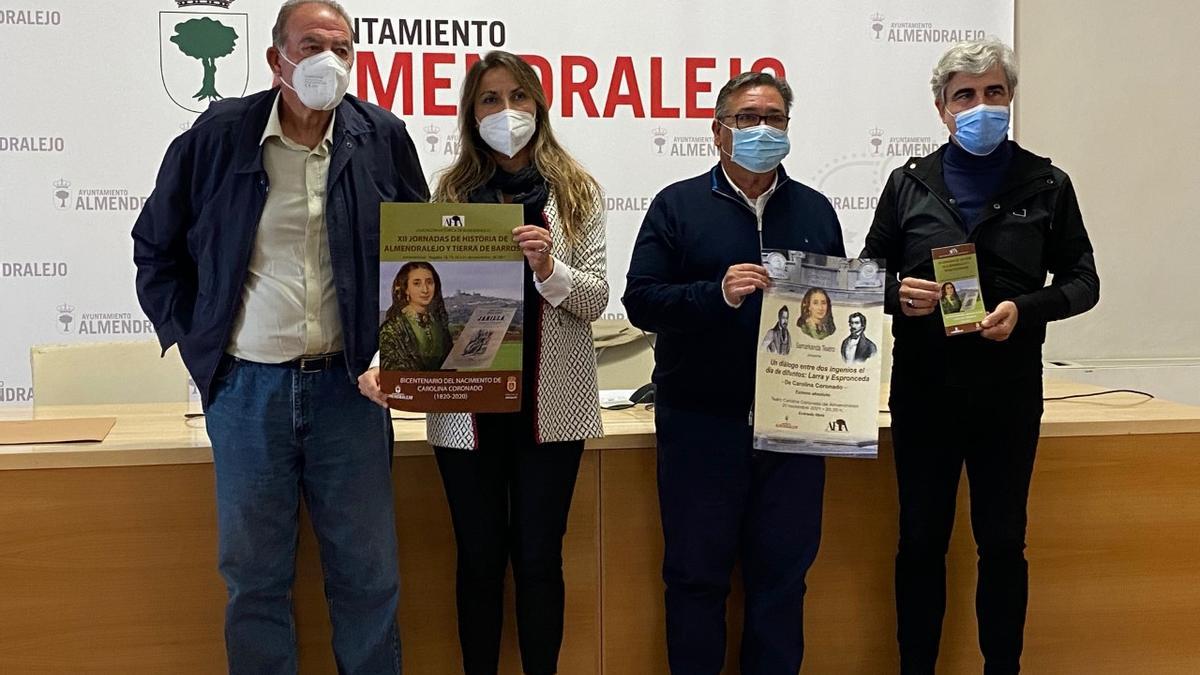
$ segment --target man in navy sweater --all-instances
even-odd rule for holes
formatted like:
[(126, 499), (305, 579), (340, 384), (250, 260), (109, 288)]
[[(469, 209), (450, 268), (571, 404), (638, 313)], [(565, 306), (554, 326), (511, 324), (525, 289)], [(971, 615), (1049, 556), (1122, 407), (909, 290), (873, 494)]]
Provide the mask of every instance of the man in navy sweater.
[(659, 498), (665, 543), (663, 572), (666, 588), (668, 659), (675, 675), (717, 675), (724, 665), (726, 600), (734, 561), (742, 557), (746, 601), (740, 672), (746, 675), (796, 674), (803, 658), (802, 608), (806, 572), (817, 555), (825, 468), (820, 457), (753, 451), (750, 421), (762, 290), (771, 283), (760, 259), (763, 247), (845, 256), (842, 235), (834, 209), (820, 193), (789, 178), (779, 165), (789, 149), (787, 131), (792, 94), (787, 84), (766, 73), (744, 73), (727, 82), (718, 95), (712, 128), (721, 163), (702, 175), (667, 186), (651, 204), (634, 247), (624, 300), (632, 324), (658, 335), (655, 368)]

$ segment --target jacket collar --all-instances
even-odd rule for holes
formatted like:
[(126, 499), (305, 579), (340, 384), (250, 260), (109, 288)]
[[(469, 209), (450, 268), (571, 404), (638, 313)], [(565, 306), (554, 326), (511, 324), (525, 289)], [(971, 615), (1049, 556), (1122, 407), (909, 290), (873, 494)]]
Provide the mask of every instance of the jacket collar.
[[(279, 91), (277, 87), (254, 95), (246, 111), (237, 142), (234, 164), (237, 173), (259, 173), (264, 171), (262, 160), (262, 137), (272, 113)], [(359, 101), (347, 93), (335, 111), (332, 135), (334, 155), (346, 141), (346, 136), (356, 136), (372, 131), (373, 125), (358, 109)]]
[[(719, 161), (710, 171), (710, 182), (712, 191), (735, 200), (741, 203), (745, 204), (744, 200), (739, 196), (737, 191), (728, 179)], [(790, 179), (782, 165), (777, 168), (777, 177), (775, 185), (775, 192), (779, 192)]]
[[(1051, 171), (1051, 159), (1034, 154), (1022, 148), (1014, 141), (1010, 141), (1013, 146), (1013, 156), (1010, 165), (998, 194), (1002, 195), (1019, 188), (1035, 179), (1048, 175)], [(945, 143), (930, 155), (923, 157), (913, 157), (908, 160), (904, 169), (905, 173), (916, 178), (940, 195), (949, 196), (949, 191), (944, 182), (943, 169), (943, 159), (949, 143)]]

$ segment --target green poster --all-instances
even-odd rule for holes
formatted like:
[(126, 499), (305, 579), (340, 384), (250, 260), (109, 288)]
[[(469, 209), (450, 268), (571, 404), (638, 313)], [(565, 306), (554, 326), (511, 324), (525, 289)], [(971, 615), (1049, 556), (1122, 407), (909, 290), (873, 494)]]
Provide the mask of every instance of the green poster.
[(975, 246), (968, 243), (954, 246), (932, 249), (935, 278), (940, 287), (939, 307), (947, 336), (982, 331), (981, 321), (988, 315), (981, 292)]
[(427, 412), (509, 412), (520, 410), (524, 329), (524, 265), (522, 253), (513, 240), (512, 230), (522, 224), (523, 211), (520, 205), (430, 203), (385, 203), (381, 205), (380, 234), (380, 349), (381, 385), (393, 409)]

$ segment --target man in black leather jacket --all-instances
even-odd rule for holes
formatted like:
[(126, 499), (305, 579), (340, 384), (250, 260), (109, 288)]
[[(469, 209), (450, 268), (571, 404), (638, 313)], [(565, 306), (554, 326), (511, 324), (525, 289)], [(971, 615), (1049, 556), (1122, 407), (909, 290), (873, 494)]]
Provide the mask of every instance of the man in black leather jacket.
[[(1070, 179), (1047, 159), (1030, 153), (1006, 138), (1017, 73), (1011, 49), (996, 40), (982, 40), (953, 46), (939, 61), (931, 81), (936, 107), (952, 139), (928, 157), (911, 159), (893, 172), (884, 189), (861, 258), (884, 258), (889, 275), (884, 309), (893, 316), (894, 350), (890, 405), (900, 504), (900, 543), (895, 566), (901, 673), (934, 673), (945, 603), (945, 556), (953, 524), (958, 481), (965, 463), (971, 494), (971, 521), (980, 556), (976, 605), (986, 674), (1018, 673), (1029, 582), (1024, 555), (1027, 501), (1042, 412), (1041, 348), (1048, 322), (1080, 314), (1097, 304), (1099, 285), (1091, 246)], [(975, 244), (983, 299), (989, 311), (981, 333), (945, 336), (930, 249), (966, 242)], [(965, 423), (948, 428), (939, 422), (946, 401), (956, 402), (956, 417)]]

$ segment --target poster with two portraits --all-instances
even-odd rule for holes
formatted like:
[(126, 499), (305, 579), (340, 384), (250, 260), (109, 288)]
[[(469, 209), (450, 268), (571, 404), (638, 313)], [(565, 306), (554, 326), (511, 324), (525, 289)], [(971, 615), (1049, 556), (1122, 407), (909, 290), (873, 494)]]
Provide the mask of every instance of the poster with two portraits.
[(885, 270), (882, 261), (847, 259), (795, 251), (763, 249), (763, 264), (772, 282), (764, 294), (760, 323), (753, 425), (754, 447), (761, 450), (856, 458), (875, 458), (878, 452), (878, 415), (881, 381), (881, 356)]

